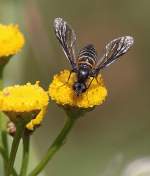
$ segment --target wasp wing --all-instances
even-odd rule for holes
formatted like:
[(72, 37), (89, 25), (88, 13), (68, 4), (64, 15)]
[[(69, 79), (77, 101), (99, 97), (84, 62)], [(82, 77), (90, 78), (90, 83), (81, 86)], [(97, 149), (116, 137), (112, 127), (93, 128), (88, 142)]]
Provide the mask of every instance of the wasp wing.
[(94, 70), (96, 74), (100, 71), (99, 70), (104, 68), (108, 66), (118, 59), (121, 56), (127, 52), (132, 45), (133, 45), (134, 41), (133, 37), (129, 36), (122, 36), (124, 37), (120, 37), (113, 40), (106, 45), (104, 54), (103, 55), (100, 59), (98, 59), (96, 64)]
[(73, 68), (73, 70), (76, 65), (75, 47), (76, 37), (76, 35), (74, 31), (69, 25), (68, 23), (61, 18), (56, 18), (54, 21), (54, 28), (57, 39), (58, 39), (65, 54), (71, 64)]

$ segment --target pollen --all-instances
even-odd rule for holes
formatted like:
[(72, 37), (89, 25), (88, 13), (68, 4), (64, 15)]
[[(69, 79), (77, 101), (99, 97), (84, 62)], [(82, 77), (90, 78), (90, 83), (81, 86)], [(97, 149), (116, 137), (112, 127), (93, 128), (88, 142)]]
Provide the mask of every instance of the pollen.
[[(26, 117), (21, 114), (25, 113), (32, 112), (30, 113), (37, 111), (38, 113), (27, 125), (26, 127), (31, 130), (35, 127), (33, 126), (39, 125), (42, 121), (44, 117), (48, 103), (49, 100), (47, 92), (41, 87), (40, 88), (39, 83), (37, 80), (36, 84), (32, 85), (31, 83), (27, 83), (26, 85), (17, 85), (4, 88), (0, 93), (0, 111), (2, 111), (7, 114), (10, 114), (10, 118), (12, 113), (13, 114), (13, 118), (16, 116), (14, 116), (15, 112), (17, 115), (19, 112), (20, 116), (18, 117)], [(13, 121), (14, 119), (9, 119)]]
[(104, 101), (107, 95), (107, 90), (105, 86), (101, 75), (98, 75), (97, 78), (89, 78), (88, 83), (87, 83), (88, 85), (91, 81), (91, 84), (87, 90), (83, 93), (80, 95), (78, 97), (73, 89), (73, 85), (76, 80), (76, 73), (72, 72), (70, 77), (69, 79), (70, 71), (68, 70), (64, 70), (54, 76), (53, 80), (49, 87), (49, 94), (52, 100), (54, 100), (57, 104), (65, 106), (66, 105), (68, 105), (72, 107), (83, 108), (91, 108), (97, 105), (101, 105)]
[(25, 40), (23, 34), (20, 32), (19, 27), (18, 25), (14, 25), (12, 24), (8, 25), (4, 25), (0, 24), (0, 58), (4, 58), (15, 54), (19, 52), (23, 46), (25, 42)]

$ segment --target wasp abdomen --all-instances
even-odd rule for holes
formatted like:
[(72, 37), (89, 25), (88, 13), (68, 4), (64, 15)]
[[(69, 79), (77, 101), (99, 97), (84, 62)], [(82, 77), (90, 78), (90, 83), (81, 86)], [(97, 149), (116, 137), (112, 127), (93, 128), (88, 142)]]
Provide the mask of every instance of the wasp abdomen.
[(91, 67), (92, 69), (95, 64), (97, 59), (97, 54), (95, 49), (93, 45), (91, 44), (88, 45), (84, 47), (84, 48), (80, 50), (78, 60), (78, 66), (80, 67), (82, 65), (86, 65)]

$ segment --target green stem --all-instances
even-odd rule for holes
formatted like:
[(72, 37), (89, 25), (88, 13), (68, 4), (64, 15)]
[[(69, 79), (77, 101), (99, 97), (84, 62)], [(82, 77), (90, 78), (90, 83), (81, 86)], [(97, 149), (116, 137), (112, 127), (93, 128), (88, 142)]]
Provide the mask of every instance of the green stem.
[[(3, 149), (5, 153), (6, 158), (3, 157), (4, 171), (5, 176), (6, 175), (7, 165), (7, 161), (9, 161), (5, 159), (7, 158), (8, 160), (8, 152), (9, 154), (8, 147), (8, 139), (6, 131), (6, 117), (4, 117), (4, 116), (1, 112), (0, 115), (0, 122), (1, 136), (1, 140), (2, 144), (1, 144), (3, 147)], [(0, 63), (0, 90), (2, 90), (3, 86), (3, 73), (4, 65), (1, 65)]]
[[(5, 152), (0, 146), (0, 153), (4, 160), (8, 161), (8, 158), (6, 158), (5, 153)], [(18, 175), (15, 169), (13, 167), (13, 176), (18, 176)]]
[(13, 168), (16, 156), (16, 155), (20, 141), (21, 138), (24, 132), (25, 127), (24, 122), (23, 120), (19, 120), (19, 121), (16, 126), (16, 131), (13, 141), (11, 149), (10, 156), (8, 160), (8, 163), (7, 172), (6, 176), (10, 176), (12, 173)]
[[(8, 157), (6, 155), (5, 151), (2, 147), (1, 145), (0, 147), (0, 153), (3, 158), (3, 160), (8, 161)], [(13, 176), (18, 176), (18, 175), (15, 169), (13, 167)]]
[(27, 168), (29, 159), (29, 148), (30, 136), (31, 135), (27, 132), (26, 131), (23, 137), (23, 151), (22, 164), (21, 169), (20, 176), (26, 176), (27, 172)]
[(8, 158), (8, 151), (9, 153), (8, 148), (8, 144), (7, 135), (6, 131), (2, 131), (2, 140), (5, 150), (6, 157)]
[[(1, 133), (2, 143), (5, 154), (5, 158), (3, 158), (4, 168), (4, 172), (6, 176), (7, 165), (8, 163), (8, 140), (6, 131), (2, 130)], [(3, 118), (3, 116), (0, 117)]]
[[(8, 161), (8, 157), (6, 155), (5, 151), (1, 146), (0, 148), (0, 153), (4, 160)], [(13, 176), (18, 176), (18, 175), (15, 169), (13, 167)]]
[(50, 160), (51, 160), (53, 156), (60, 148), (64, 143), (65, 140), (67, 135), (70, 131), (73, 126), (76, 119), (71, 117), (68, 117), (65, 124), (63, 128), (52, 144), (48, 149), (47, 154), (46, 152), (45, 156), (35, 168), (29, 175), (30, 176), (35, 176), (39, 174)]

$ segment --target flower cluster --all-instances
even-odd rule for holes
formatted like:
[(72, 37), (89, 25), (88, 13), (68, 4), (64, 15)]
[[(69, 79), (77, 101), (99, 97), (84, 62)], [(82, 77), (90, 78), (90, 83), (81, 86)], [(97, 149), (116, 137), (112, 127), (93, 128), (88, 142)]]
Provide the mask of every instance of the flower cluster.
[(37, 83), (33, 85), (30, 83), (25, 84), (27, 85), (17, 85), (8, 87), (3, 89), (4, 90), (0, 92), (0, 111), (7, 113), (11, 121), (15, 121), (17, 117), (20, 118), (24, 117), (23, 116), (23, 113), (29, 112), (34, 113), (37, 111), (37, 115), (34, 117), (33, 115), (33, 119), (25, 126), (30, 130), (32, 130), (34, 127), (35, 126), (40, 124), (45, 114), (48, 103), (48, 97), (47, 92), (43, 91), (45, 90), (39, 86), (39, 82), (35, 82)]
[(12, 25), (14, 24), (8, 25), (4, 25), (0, 24), (0, 57), (6, 58), (5, 57), (11, 56), (18, 53), (23, 46), (25, 41), (24, 38), (23, 34), (20, 31), (18, 25)]

